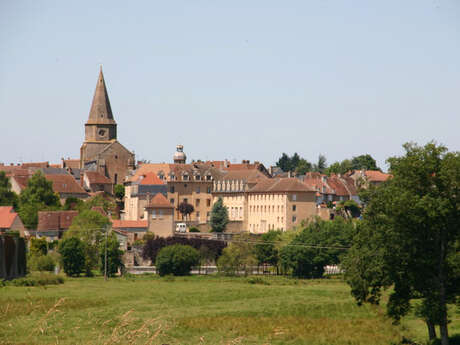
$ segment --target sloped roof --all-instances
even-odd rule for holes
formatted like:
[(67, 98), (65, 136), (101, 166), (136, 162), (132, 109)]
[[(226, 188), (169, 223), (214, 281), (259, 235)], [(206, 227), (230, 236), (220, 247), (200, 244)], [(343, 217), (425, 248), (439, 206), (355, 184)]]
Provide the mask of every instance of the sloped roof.
[(80, 167), (80, 159), (66, 159), (68, 160), (63, 159), (62, 161), (63, 165), (64, 168), (79, 169)]
[(13, 174), (15, 175), (11, 176), (11, 179), (14, 179), (21, 189), (21, 190), (27, 187), (27, 184), (30, 177), (30, 175), (19, 175)]
[(137, 182), (141, 176), (145, 176), (148, 173), (153, 173), (158, 176), (161, 172), (165, 178), (165, 180), (170, 181), (171, 174), (174, 174), (181, 181), (181, 176), (185, 173), (191, 177), (195, 174), (199, 174), (203, 177), (209, 173), (215, 179), (220, 178), (224, 173), (215, 168), (208, 164), (202, 163), (181, 164), (153, 163), (144, 163), (137, 169), (133, 176), (129, 177), (127, 181), (133, 182)]
[(38, 211), (38, 222), (37, 229), (38, 231), (61, 230), (65, 230), (69, 228), (72, 222), (74, 217), (78, 215), (78, 211)]
[(14, 221), (18, 215), (17, 213), (13, 211), (13, 207), (11, 206), (0, 206), (0, 228), (7, 229), (8, 229), (12, 226)]
[(86, 124), (116, 124), (115, 120), (114, 120), (107, 91), (103, 74), (101, 67), (94, 94), (90, 111), (88, 120)]
[(49, 162), (31, 162), (29, 163), (24, 163), (22, 164), (22, 168), (45, 168), (49, 167)]
[(87, 177), (89, 181), (90, 184), (112, 184), (112, 181), (108, 178), (100, 173), (95, 171), (85, 171), (84, 173)]
[(112, 228), (116, 229), (127, 228), (147, 228), (148, 224), (148, 220), (112, 220)]
[(148, 172), (140, 177), (140, 184), (143, 185), (163, 185), (166, 183), (160, 179), (156, 174), (152, 172)]
[(45, 178), (53, 183), (53, 188), (54, 192), (60, 193), (73, 194), (87, 194), (85, 190), (77, 183), (73, 176), (69, 174), (64, 175), (58, 174), (60, 175), (45, 175)]
[(249, 190), (250, 193), (256, 193), (279, 192), (315, 192), (315, 189), (312, 188), (303, 183), (296, 178), (283, 178), (279, 179), (275, 178), (273, 179), (269, 179), (263, 180), (257, 183), (254, 187)]
[(222, 180), (242, 180), (245, 182), (256, 182), (263, 179), (268, 179), (268, 177), (257, 169), (246, 169), (242, 170), (228, 170), (222, 178)]
[(147, 207), (148, 208), (174, 208), (173, 204), (172, 206), (171, 204), (162, 193), (157, 193), (152, 199)]
[(364, 173), (367, 179), (371, 182), (383, 182), (387, 180), (391, 175), (389, 174), (383, 173), (380, 171), (366, 170)]

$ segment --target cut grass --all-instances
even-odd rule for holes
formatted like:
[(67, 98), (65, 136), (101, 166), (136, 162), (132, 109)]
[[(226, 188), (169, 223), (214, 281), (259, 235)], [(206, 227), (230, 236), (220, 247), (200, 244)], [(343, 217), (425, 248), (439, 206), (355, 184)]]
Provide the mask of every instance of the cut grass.
[[(399, 344), (404, 336), (422, 342), (426, 340), (424, 323), (409, 316), (400, 326), (396, 326), (386, 319), (382, 307), (357, 306), (350, 295), (348, 286), (340, 280), (297, 280), (281, 277), (267, 277), (233, 278), (210, 276), (163, 278), (151, 275), (111, 279), (105, 283), (102, 277), (90, 278), (68, 278), (64, 284), (44, 287), (19, 287), (7, 286), (0, 289), (0, 344), (226, 344), (300, 344), (325, 345), (366, 344)], [(458, 314), (454, 315), (450, 328), (452, 334), (460, 333)]]

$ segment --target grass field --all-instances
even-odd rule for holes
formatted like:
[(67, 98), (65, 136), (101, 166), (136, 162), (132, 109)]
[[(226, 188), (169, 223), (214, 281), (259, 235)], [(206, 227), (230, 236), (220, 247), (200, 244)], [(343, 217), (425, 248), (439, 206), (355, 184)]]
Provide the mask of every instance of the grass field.
[[(376, 345), (399, 344), (404, 336), (423, 344), (426, 340), (424, 323), (409, 316), (400, 326), (394, 326), (385, 317), (382, 307), (356, 306), (345, 283), (335, 279), (317, 281), (292, 279), (280, 277), (252, 278), (229, 278), (210, 276), (194, 276), (179, 278), (160, 278), (156, 276), (147, 275), (137, 277), (115, 278), (105, 282), (102, 277), (66, 279), (64, 285), (53, 285), (42, 287), (20, 287), (8, 286), (0, 288), (0, 344), (194, 344), (303, 344), (322, 345), (357, 344)], [(460, 335), (460, 315), (453, 312), (453, 321), (450, 326), (451, 333)]]

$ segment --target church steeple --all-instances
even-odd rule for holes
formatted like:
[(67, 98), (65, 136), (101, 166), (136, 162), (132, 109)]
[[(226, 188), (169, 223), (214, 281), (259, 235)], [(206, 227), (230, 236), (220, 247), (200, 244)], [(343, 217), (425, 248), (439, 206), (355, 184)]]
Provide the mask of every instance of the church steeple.
[(116, 123), (113, 117), (109, 99), (101, 66), (100, 71), (95, 90), (90, 111), (88, 120), (85, 125), (85, 141), (107, 141), (116, 139)]

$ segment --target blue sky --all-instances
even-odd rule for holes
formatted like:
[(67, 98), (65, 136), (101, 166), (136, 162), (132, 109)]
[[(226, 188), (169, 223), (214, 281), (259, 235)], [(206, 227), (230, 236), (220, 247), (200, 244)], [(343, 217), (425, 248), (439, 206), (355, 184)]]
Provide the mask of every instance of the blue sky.
[(103, 67), (114, 116), (118, 124), (118, 138), (127, 148), (135, 151), (137, 158), (158, 162), (170, 162), (177, 143), (182, 143), (189, 159), (258, 160), (268, 165), (274, 164), (282, 152), (297, 153), (314, 162), (320, 153), (325, 155), (329, 163), (369, 152), (382, 166), (387, 157), (401, 154), (403, 142), (414, 141), (423, 144), (433, 139), (448, 146), (449, 150), (460, 150), (460, 0), (314, 1), (74, 1), (0, 1), (0, 112), (2, 127), (0, 138), (0, 162), (41, 161), (59, 162), (61, 157), (78, 158), (100, 63)]

